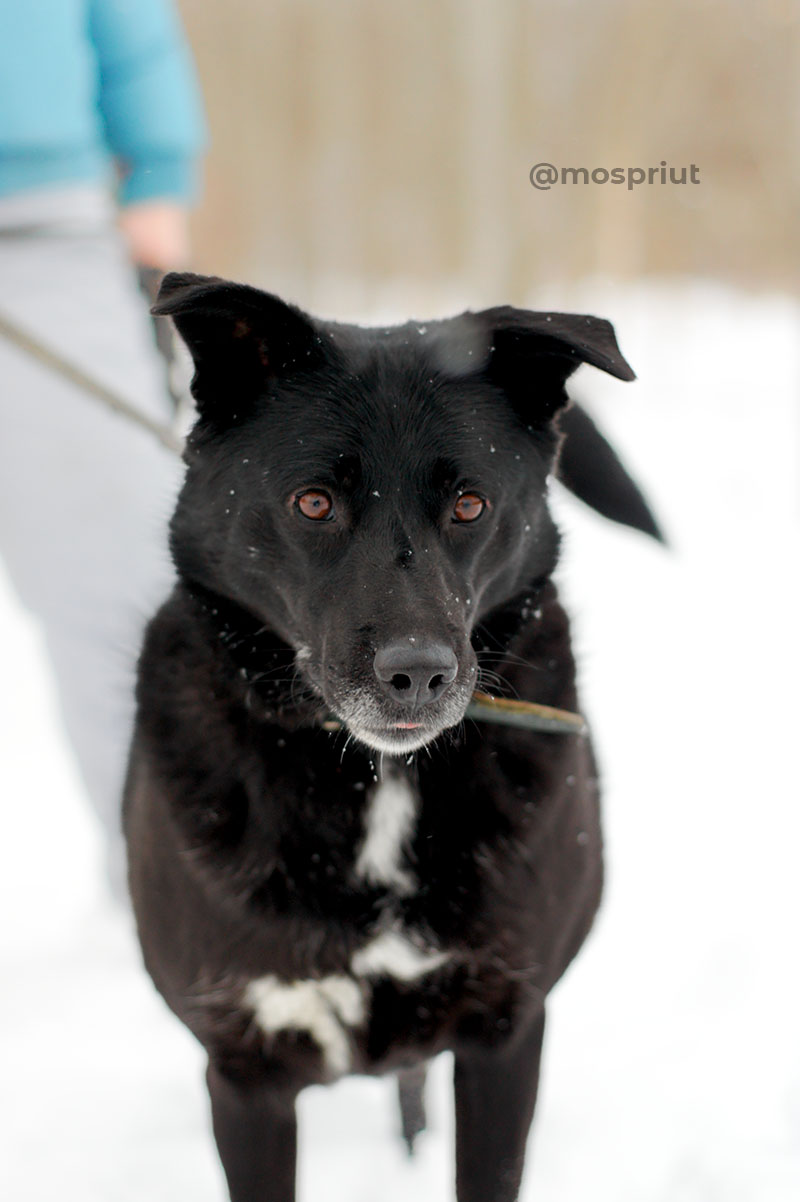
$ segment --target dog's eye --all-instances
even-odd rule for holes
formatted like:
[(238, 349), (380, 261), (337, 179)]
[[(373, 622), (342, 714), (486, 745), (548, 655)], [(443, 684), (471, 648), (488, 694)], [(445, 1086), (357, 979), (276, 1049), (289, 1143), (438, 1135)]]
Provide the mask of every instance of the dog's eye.
[(295, 498), (295, 505), (305, 518), (316, 521), (324, 521), (331, 520), (333, 516), (333, 501), (329, 494), (320, 490), (309, 490), (299, 494)]
[(467, 523), (477, 520), (484, 511), (486, 504), (485, 500), (475, 493), (462, 493), (454, 504), (452, 521)]

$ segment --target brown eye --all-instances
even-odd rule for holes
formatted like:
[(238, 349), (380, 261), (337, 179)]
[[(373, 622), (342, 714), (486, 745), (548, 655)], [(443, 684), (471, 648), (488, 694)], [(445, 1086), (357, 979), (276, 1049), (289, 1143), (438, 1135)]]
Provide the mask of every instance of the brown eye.
[(453, 520), (459, 522), (473, 522), (481, 516), (486, 506), (485, 500), (475, 493), (464, 493), (457, 500), (453, 509)]
[(331, 520), (333, 513), (333, 501), (328, 493), (318, 490), (309, 490), (296, 496), (295, 503), (300, 512), (308, 519), (317, 521)]

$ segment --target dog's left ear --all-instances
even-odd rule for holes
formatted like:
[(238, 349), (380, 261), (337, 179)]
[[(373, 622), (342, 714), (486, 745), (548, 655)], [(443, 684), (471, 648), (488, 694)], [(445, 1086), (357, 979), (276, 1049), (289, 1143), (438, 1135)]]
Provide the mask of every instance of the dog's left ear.
[(607, 320), (593, 316), (533, 311), (504, 306), (485, 310), (475, 314), (489, 335), (489, 344), (486, 366), (487, 373), (509, 396), (523, 414), (539, 420), (549, 420), (568, 400), (564, 387), (566, 380), (581, 363), (588, 363), (626, 382), (635, 379), (635, 374), (620, 352), (613, 327)]
[(191, 353), (195, 367), (192, 389), (201, 416), (220, 422), (230, 418), (234, 412), (264, 394), (275, 377), (299, 374), (316, 366), (322, 357), (321, 341), (309, 318), (298, 308), (256, 288), (220, 279), (187, 273), (168, 273), (162, 282), (152, 313), (158, 316), (171, 316), (179, 333)]

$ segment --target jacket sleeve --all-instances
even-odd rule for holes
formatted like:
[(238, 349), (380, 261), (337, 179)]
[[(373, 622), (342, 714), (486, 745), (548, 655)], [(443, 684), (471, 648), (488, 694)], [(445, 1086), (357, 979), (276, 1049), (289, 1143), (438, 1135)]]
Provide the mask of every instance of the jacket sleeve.
[(119, 202), (124, 205), (148, 199), (173, 198), (189, 202), (196, 196), (199, 180), (199, 159), (206, 142), (205, 124), (198, 84), (188, 46), (172, 0), (89, 0), (90, 31), (98, 62), (98, 103), (107, 141), (120, 171)]

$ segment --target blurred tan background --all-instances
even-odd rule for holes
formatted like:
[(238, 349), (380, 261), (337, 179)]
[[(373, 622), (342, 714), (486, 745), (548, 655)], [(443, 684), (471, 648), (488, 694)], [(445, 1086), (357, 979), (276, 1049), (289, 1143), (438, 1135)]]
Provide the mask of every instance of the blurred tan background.
[[(197, 269), (246, 279), (332, 313), (364, 312), (388, 302), (414, 305), (423, 315), (466, 294), (471, 302), (523, 302), (532, 290), (582, 277), (702, 276), (759, 289), (795, 289), (800, 258), (800, 4), (795, 0), (678, 0), (662, 7), (629, 0), (499, 0), (326, 0), (182, 0), (181, 8), (201, 73), (212, 133), (204, 203), (194, 222)], [(624, 186), (576, 183), (536, 192), (527, 178), (534, 163), (594, 167), (658, 166), (662, 160), (675, 167), (698, 165), (701, 184)]]

